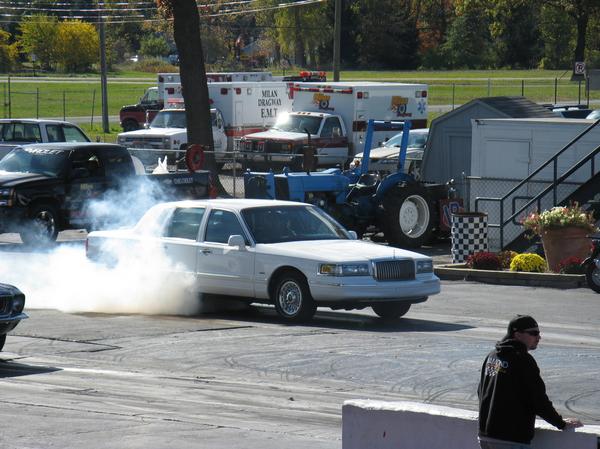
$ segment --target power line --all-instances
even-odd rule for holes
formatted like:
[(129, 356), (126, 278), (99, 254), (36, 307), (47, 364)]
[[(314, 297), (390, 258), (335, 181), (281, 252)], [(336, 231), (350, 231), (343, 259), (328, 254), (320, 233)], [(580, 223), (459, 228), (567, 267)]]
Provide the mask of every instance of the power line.
[[(75, 9), (71, 3), (52, 3), (50, 7), (42, 8), (35, 4), (36, 14), (0, 14), (0, 17), (9, 19), (4, 21), (0, 19), (0, 23), (13, 23), (24, 18), (30, 18), (45, 12), (52, 13), (60, 12), (64, 13), (77, 12), (78, 14), (59, 15), (53, 14), (57, 19), (79, 19), (94, 23), (102, 22), (107, 23), (128, 23), (157, 22), (165, 19), (159, 18), (149, 18), (142, 14), (122, 14), (128, 11), (141, 11), (156, 12), (156, 6), (141, 7), (131, 8), (131, 5), (150, 5), (154, 2), (122, 2), (118, 3), (110, 3), (111, 7), (119, 4), (128, 8), (99, 8)], [(253, 14), (259, 12), (297, 7), (320, 3), (327, 0), (309, 0), (291, 1), (287, 3), (281, 3), (275, 6), (254, 8), (254, 9), (239, 8), (240, 5), (246, 5), (259, 0), (245, 0), (211, 4), (198, 4), (198, 8), (203, 10), (208, 7), (221, 7), (231, 5), (237, 5), (239, 9), (224, 9), (211, 14), (201, 14), (199, 19), (247, 14)], [(0, 6), (6, 9), (28, 11), (32, 7), (20, 6), (24, 3), (0, 1)], [(57, 6), (68, 6), (72, 8), (57, 8)], [(106, 3), (97, 3), (102, 6)], [(121, 14), (112, 13), (113, 11)]]

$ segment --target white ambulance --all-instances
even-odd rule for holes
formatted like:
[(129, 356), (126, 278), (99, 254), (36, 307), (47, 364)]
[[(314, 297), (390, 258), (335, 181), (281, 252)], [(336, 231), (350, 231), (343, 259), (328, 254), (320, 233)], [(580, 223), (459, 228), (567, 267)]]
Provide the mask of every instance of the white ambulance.
[[(244, 136), (240, 142), (240, 149), (248, 159), (257, 162), (289, 164), (294, 168), (298, 164), (306, 146), (310, 144), (315, 150), (317, 165), (331, 167), (337, 165), (344, 165), (357, 153), (362, 152), (368, 119), (391, 121), (411, 120), (413, 128), (427, 128), (427, 84), (417, 84), (362, 82), (332, 82), (328, 83), (294, 83), (292, 113), (281, 115), (273, 127), (267, 131)], [(376, 147), (387, 138), (393, 136), (398, 131), (384, 131), (376, 128), (371, 146)]]
[[(273, 125), (281, 112), (290, 112), (292, 104), (291, 84), (279, 81), (263, 81), (261, 82), (228, 82), (208, 84), (211, 112), (213, 116), (213, 135), (215, 146), (215, 159), (220, 166), (232, 159), (235, 141), (246, 134), (263, 131)], [(176, 150), (181, 151), (187, 143), (187, 133), (186, 128), (155, 126), (154, 119), (147, 129), (126, 132), (118, 134), (118, 142), (124, 145), (157, 149)], [(158, 113), (167, 116), (165, 110), (172, 116), (181, 116), (185, 115), (181, 85), (176, 82), (162, 85), (166, 109)]]

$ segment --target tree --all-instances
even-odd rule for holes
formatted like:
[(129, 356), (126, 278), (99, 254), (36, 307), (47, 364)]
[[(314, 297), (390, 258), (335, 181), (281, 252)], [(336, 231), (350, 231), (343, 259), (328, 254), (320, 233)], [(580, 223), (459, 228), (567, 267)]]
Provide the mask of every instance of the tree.
[(529, 0), (496, 0), (487, 7), (490, 20), (490, 33), (494, 43), (495, 62), (496, 66), (527, 69), (537, 67), (543, 51), (543, 43), (540, 38), (539, 24), (540, 20), (540, 3)]
[[(540, 69), (563, 69), (571, 66), (573, 55), (572, 50), (574, 46), (576, 31), (574, 20), (569, 16), (564, 14), (556, 8), (544, 4), (541, 11), (540, 30), (540, 35), (544, 46), (543, 55), (539, 65)], [(599, 48), (592, 45), (591, 48)]]
[(449, 68), (457, 69), (464, 68), (475, 69), (484, 68), (488, 68), (492, 59), (490, 54), (491, 42), (491, 38), (489, 32), (489, 20), (483, 2), (472, 1), (465, 1), (464, 4), (456, 4), (456, 16), (449, 28), (446, 41), (442, 46), (442, 50), (447, 62)]
[(200, 31), (200, 26), (199, 14), (195, 0), (156, 0), (162, 14), (173, 19), (173, 25), (174, 37), (179, 56), (181, 83), (185, 106), (187, 125), (187, 136), (189, 144), (199, 144), (211, 150), (206, 155), (205, 161), (220, 192), (224, 191), (219, 181), (214, 153), (214, 146), (208, 89)]
[(19, 28), (21, 34), (18, 41), (23, 51), (30, 55), (35, 54), (43, 69), (49, 70), (56, 61), (56, 43), (59, 26), (57, 18), (41, 14), (36, 14), (29, 17), (23, 18)]
[(560, 10), (563, 14), (566, 13), (574, 19), (576, 27), (576, 43), (574, 51), (574, 61), (585, 61), (587, 30), (590, 19), (596, 12), (600, 12), (600, 2), (597, 0), (542, 0), (542, 2)]
[(10, 44), (10, 35), (8, 32), (0, 30), (0, 72), (9, 72), (15, 64), (18, 52), (17, 44)]
[(91, 24), (82, 22), (78, 20), (72, 20), (59, 23), (58, 32), (56, 38), (56, 54), (57, 62), (68, 72), (83, 72), (89, 70), (94, 63), (98, 61), (99, 37), (95, 27)]
[(419, 0), (363, 0), (352, 5), (353, 13), (362, 19), (358, 23), (356, 42), (361, 48), (358, 57), (359, 63), (364, 66), (395, 69), (413, 69), (417, 67), (419, 61), (418, 54), (417, 11), (419, 7)]
[(164, 37), (156, 36), (149, 36), (141, 40), (140, 51), (141, 54), (146, 56), (153, 57), (163, 57), (168, 55), (170, 50), (169, 46), (166, 41)]

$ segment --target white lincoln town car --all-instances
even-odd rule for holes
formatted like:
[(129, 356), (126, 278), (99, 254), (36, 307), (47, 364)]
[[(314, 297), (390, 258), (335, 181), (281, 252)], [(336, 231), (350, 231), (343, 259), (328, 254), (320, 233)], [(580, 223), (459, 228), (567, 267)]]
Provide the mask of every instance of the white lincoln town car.
[(88, 235), (86, 245), (87, 257), (93, 260), (115, 263), (115, 248), (128, 248), (129, 255), (138, 248), (161, 247), (160, 257), (167, 257), (175, 269), (195, 276), (194, 287), (199, 294), (243, 298), (249, 302), (274, 304), (278, 314), (287, 321), (296, 322), (310, 320), (318, 307), (350, 310), (371, 307), (378, 316), (387, 319), (396, 319), (406, 314), (412, 304), (426, 301), (428, 296), (440, 293), (440, 282), (433, 272), (433, 263), (430, 257), (413, 252), (356, 239), (356, 234), (343, 228), (338, 222), (316, 206), (289, 201), (237, 199), (215, 199), (162, 203), (151, 208), (132, 229), (95, 231)]

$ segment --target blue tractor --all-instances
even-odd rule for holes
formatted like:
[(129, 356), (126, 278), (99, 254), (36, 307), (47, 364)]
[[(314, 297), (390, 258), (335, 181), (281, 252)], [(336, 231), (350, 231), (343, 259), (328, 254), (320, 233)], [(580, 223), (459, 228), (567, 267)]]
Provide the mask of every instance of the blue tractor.
[[(418, 248), (431, 238), (433, 232), (448, 233), (449, 213), (458, 209), (462, 203), (454, 197), (454, 190), (450, 184), (426, 184), (417, 180), (404, 170), (410, 127), (410, 122), (388, 122), (369, 120), (365, 137), (365, 148), (361, 165), (349, 170), (335, 168), (314, 172), (291, 172), (286, 168), (279, 174), (247, 171), (244, 175), (245, 198), (266, 198), (299, 201), (317, 205), (334, 217), (347, 228), (356, 231), (359, 237), (368, 230), (383, 232), (385, 239), (392, 245), (404, 248)], [(397, 170), (383, 179), (368, 170), (369, 158), (374, 130), (403, 130), (399, 154)]]

